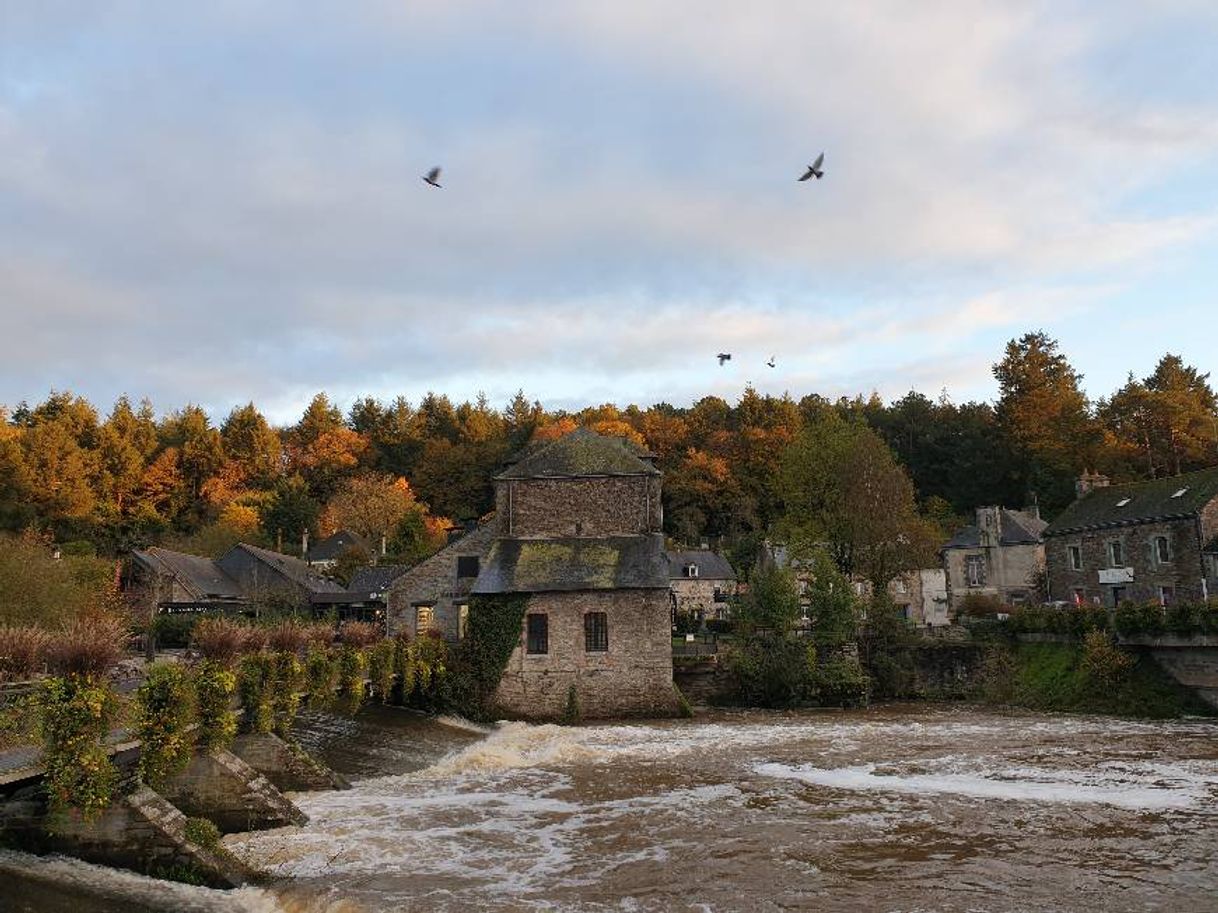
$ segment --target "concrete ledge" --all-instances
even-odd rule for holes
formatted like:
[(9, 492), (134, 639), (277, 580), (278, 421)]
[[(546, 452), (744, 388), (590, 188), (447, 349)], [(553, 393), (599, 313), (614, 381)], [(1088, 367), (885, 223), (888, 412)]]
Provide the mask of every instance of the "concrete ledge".
[(1199, 635), (1185, 636), (1169, 634), (1158, 636), (1143, 635), (1128, 637), (1119, 637), (1118, 641), (1121, 645), (1140, 646), (1159, 648), (1184, 648), (1203, 647), (1218, 648), (1218, 635)]
[(343, 777), (312, 757), (300, 746), (286, 741), (272, 733), (248, 733), (237, 737), (230, 750), (238, 757), (264, 776), (281, 792), (300, 792), (350, 788), (350, 783)]
[(240, 758), (225, 749), (196, 754), (186, 769), (167, 782), (160, 792), (176, 807), (189, 815), (209, 819), (224, 833), (231, 833), (304, 824), (308, 818), (262, 775)]

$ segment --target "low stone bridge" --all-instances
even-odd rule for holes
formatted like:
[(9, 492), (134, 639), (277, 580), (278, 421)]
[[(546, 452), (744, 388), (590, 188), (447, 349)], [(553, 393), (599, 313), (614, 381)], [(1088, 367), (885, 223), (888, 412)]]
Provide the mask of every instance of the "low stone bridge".
[(1160, 666), (1181, 684), (1191, 689), (1202, 699), (1212, 706), (1218, 709), (1218, 635), (1201, 635), (1185, 636), (1173, 635), (1141, 636), (1119, 637), (1118, 642), (1123, 646), (1136, 647), (1146, 649)]

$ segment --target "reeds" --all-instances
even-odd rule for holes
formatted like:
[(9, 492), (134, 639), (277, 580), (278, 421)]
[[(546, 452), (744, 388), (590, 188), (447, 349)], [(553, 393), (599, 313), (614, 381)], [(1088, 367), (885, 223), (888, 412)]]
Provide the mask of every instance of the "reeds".
[(119, 661), (130, 637), (130, 631), (122, 619), (110, 613), (88, 613), (77, 617), (50, 638), (47, 651), (48, 667), (57, 674), (95, 677), (103, 674)]
[(214, 661), (227, 668), (232, 666), (245, 647), (248, 639), (248, 628), (228, 618), (215, 617), (201, 619), (193, 628), (191, 642), (193, 647), (206, 659)]
[(45, 630), (31, 626), (1, 625), (0, 630), (0, 682), (26, 680), (44, 668), (50, 637)]

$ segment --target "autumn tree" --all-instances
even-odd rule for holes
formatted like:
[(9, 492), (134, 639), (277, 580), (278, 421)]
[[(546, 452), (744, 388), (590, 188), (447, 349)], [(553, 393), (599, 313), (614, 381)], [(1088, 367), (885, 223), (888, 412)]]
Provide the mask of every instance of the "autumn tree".
[(992, 369), (1001, 389), (996, 411), (998, 425), (1016, 457), (1018, 479), (1028, 496), (1035, 496), (1051, 511), (1064, 507), (1074, 499), (1074, 480), (1082, 469), (1096, 462), (1099, 438), (1090, 413), (1088, 401), (1080, 386), (1082, 378), (1059, 350), (1058, 343), (1043, 332), (1036, 332), (1008, 342), (1003, 359)]
[(326, 506), (323, 524), (325, 534), (346, 528), (373, 544), (378, 544), (382, 536), (388, 537), (393, 534), (406, 516), (413, 512), (426, 512), (418, 502), (408, 482), (402, 477), (395, 478), (385, 473), (354, 477), (346, 480)]
[(281, 470), (281, 442), (279, 436), (252, 402), (232, 410), (221, 426), (220, 433), (225, 455), (238, 468), (242, 480), (254, 485), (265, 486), (276, 478)]

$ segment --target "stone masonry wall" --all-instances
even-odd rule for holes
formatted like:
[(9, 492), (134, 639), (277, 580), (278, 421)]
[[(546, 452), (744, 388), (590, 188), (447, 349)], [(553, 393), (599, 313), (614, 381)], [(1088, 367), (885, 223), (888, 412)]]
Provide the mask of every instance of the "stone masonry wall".
[[(1005, 602), (1012, 602), (1022, 598), (1034, 602), (1032, 580), (1045, 564), (1045, 546), (1037, 544), (948, 549), (944, 551), (944, 568), (946, 572), (950, 606), (953, 613), (959, 610), (962, 600), (970, 594), (998, 597)], [(979, 587), (968, 587), (966, 560), (968, 555), (982, 555), (985, 559), (985, 583)]]
[(726, 618), (730, 609), (730, 603), (723, 601), (716, 602), (714, 597), (715, 589), (719, 588), (725, 597), (730, 597), (735, 594), (737, 585), (735, 580), (704, 578), (672, 578), (670, 588), (676, 599), (676, 610), (680, 613), (695, 614), (701, 612), (705, 619), (717, 619)]
[[(675, 711), (668, 591), (627, 589), (619, 590), (537, 594), (530, 599), (527, 612), (549, 615), (549, 653), (542, 655), (525, 654), (527, 619), (522, 624), (521, 640), (513, 652), (496, 694), (496, 702), (505, 714), (523, 718), (556, 718), (564, 712), (570, 686), (575, 685), (583, 715), (592, 719), (630, 715), (668, 715)], [(585, 652), (584, 612), (606, 612), (608, 625), (608, 651), (602, 654)]]
[(489, 549), (496, 533), (496, 523), (491, 521), (469, 533), (422, 562), (394, 581), (387, 596), (387, 634), (394, 636), (403, 631), (416, 636), (416, 602), (434, 603), (434, 627), (447, 639), (454, 641), (459, 637), (459, 605), (465, 602), (476, 577), (458, 578), (457, 573), (457, 557), (477, 557), (481, 560)]
[[(1160, 586), (1173, 587), (1176, 600), (1200, 600), (1202, 563), (1196, 520), (1189, 520), (1149, 523), (1049, 537), (1046, 542), (1050, 596), (1052, 600), (1072, 601), (1075, 588), (1082, 590), (1085, 601), (1111, 605), (1113, 586), (1099, 584), (1099, 570), (1109, 568), (1109, 542), (1120, 541), (1122, 549), (1122, 566), (1134, 568), (1134, 580), (1124, 584), (1124, 599), (1141, 602), (1158, 600)], [(1167, 536), (1171, 544), (1171, 561), (1159, 563), (1152, 546), (1157, 536)], [(1082, 569), (1075, 572), (1070, 563), (1069, 549), (1072, 545), (1081, 547)]]
[(565, 537), (631, 536), (660, 530), (662, 525), (659, 476), (615, 476), (610, 477), (508, 480), (497, 483), (501, 505), (501, 535), (520, 538)]

